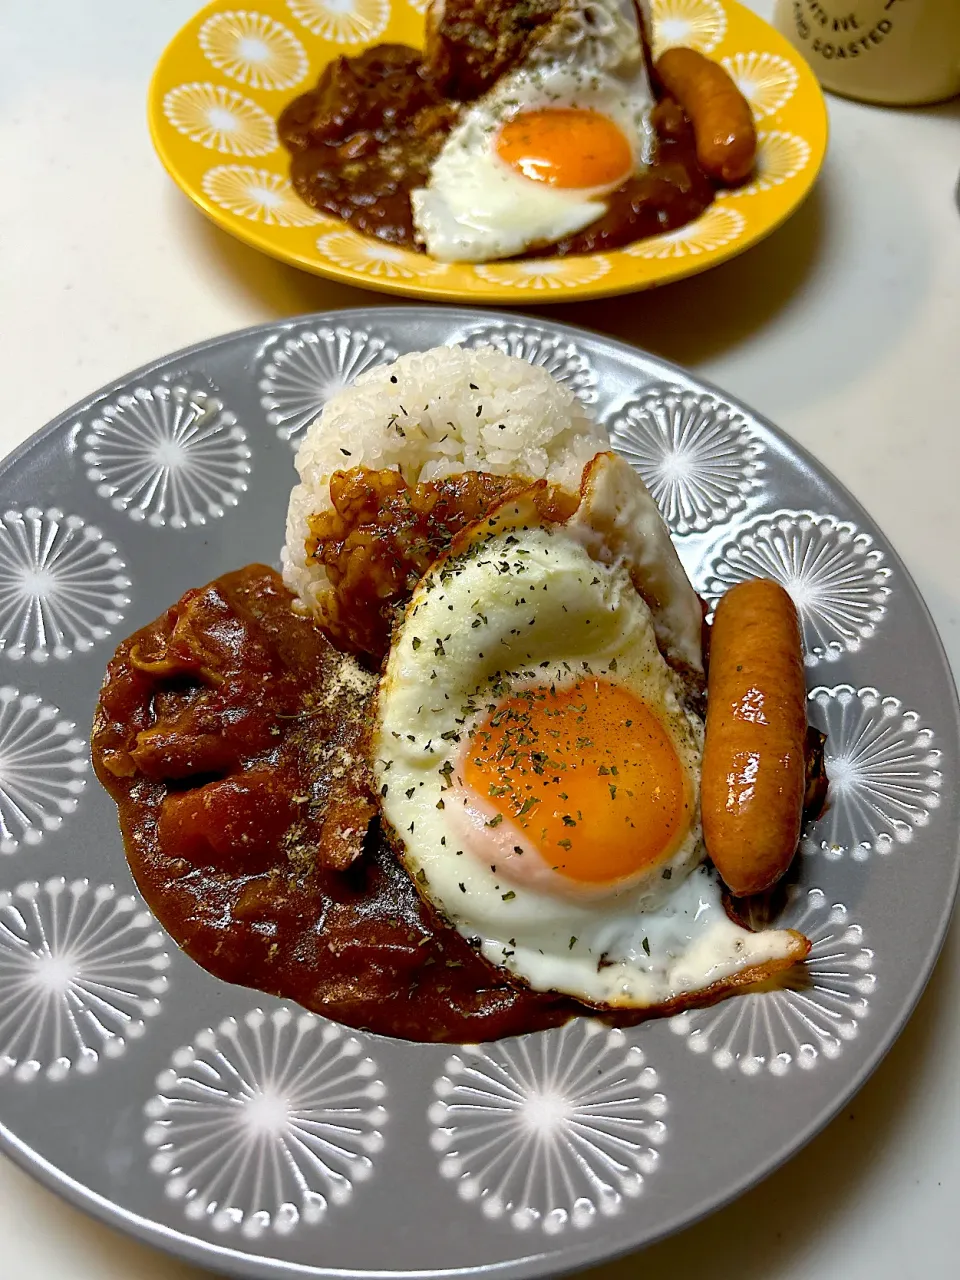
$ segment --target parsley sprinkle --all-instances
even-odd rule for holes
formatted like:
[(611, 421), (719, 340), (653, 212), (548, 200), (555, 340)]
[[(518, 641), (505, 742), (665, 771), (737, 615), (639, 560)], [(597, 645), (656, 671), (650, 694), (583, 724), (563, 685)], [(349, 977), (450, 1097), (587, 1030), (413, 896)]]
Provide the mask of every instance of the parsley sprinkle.
[(418, 650), (422, 643), (419, 637), (413, 636), (411, 643), (413, 650)]
[(568, 950), (572, 950), (577, 941), (577, 937), (575, 935), (570, 937), (568, 946)]
[(503, 814), (496, 814), (494, 817), (485, 823), (486, 826), (492, 828), (498, 826), (503, 820)]
[(642, 944), (645, 953), (649, 956), (651, 952), (649, 941), (647, 937), (644, 937)]
[(513, 900), (516, 896), (515, 892), (511, 890), (506, 893), (501, 895), (503, 901), (509, 901)]

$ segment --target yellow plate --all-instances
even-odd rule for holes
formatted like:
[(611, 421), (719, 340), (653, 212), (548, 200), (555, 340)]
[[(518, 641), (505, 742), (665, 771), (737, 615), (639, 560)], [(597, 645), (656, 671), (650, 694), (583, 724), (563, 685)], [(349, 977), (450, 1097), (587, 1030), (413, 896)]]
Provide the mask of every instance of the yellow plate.
[(385, 41), (422, 45), (426, 0), (252, 0), (251, 8), (239, 8), (236, 0), (214, 0), (181, 30), (162, 55), (149, 90), (150, 132), (161, 160), (176, 183), (210, 219), (242, 241), (303, 269), (362, 287), (425, 298), (517, 305), (588, 298), (640, 290), (697, 273), (739, 254), (778, 227), (800, 204), (816, 179), (826, 148), (827, 122), (824, 98), (807, 64), (777, 32), (734, 0), (653, 0), (656, 45), (688, 44), (708, 54), (728, 68), (751, 103), (758, 123), (759, 149), (755, 178), (738, 191), (723, 193), (699, 219), (678, 230), (610, 253), (471, 265), (447, 264), (367, 238), (300, 202), (288, 182), (288, 154), (278, 142), (274, 122), (285, 103), (312, 85), (328, 60)]

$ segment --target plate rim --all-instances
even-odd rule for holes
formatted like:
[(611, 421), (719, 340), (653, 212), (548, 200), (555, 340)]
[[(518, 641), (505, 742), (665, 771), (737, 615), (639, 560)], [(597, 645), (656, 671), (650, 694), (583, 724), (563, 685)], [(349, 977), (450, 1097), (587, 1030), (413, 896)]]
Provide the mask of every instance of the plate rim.
[[(162, 50), (150, 76), (146, 101), (146, 115), (151, 144), (167, 175), (184, 197), (218, 228), (255, 251), (313, 275), (372, 292), (430, 301), (450, 301), (473, 306), (552, 306), (639, 293), (701, 274), (742, 255), (780, 229), (806, 202), (823, 172), (830, 139), (830, 120), (826, 98), (807, 61), (771, 23), (738, 0), (722, 0), (725, 4), (757, 21), (798, 56), (800, 75), (809, 77), (817, 92), (817, 126), (823, 137), (822, 147), (811, 159), (796, 199), (766, 224), (733, 243), (712, 251), (708, 264), (693, 258), (677, 258), (656, 279), (605, 284), (606, 275), (595, 282), (527, 297), (522, 289), (493, 286), (472, 294), (423, 277), (420, 281), (367, 275), (327, 260), (313, 259), (297, 252), (276, 253), (264, 246), (256, 223), (235, 222), (199, 188), (182, 182), (164, 141), (162, 99), (157, 86), (171, 54), (186, 28), (208, 15), (222, 10), (224, 0), (209, 0), (174, 33)], [(331, 217), (332, 227), (319, 226), (320, 233), (350, 228), (348, 223)], [(545, 262), (561, 261), (553, 254), (541, 260)]]
[[(917, 973), (899, 1013), (855, 1075), (808, 1122), (788, 1145), (734, 1184), (663, 1221), (642, 1242), (619, 1244), (598, 1253), (595, 1240), (569, 1244), (558, 1267), (555, 1253), (540, 1250), (512, 1260), (441, 1269), (363, 1270), (297, 1263), (253, 1254), (190, 1235), (129, 1211), (65, 1173), (13, 1133), (0, 1116), (0, 1150), (44, 1186), (97, 1219), (165, 1252), (201, 1266), (227, 1267), (230, 1274), (255, 1279), (265, 1276), (370, 1280), (450, 1280), (454, 1277), (496, 1276), (500, 1280), (525, 1280), (548, 1275), (560, 1276), (621, 1258), (676, 1234), (726, 1206), (792, 1159), (841, 1112), (881, 1063), (909, 1021), (933, 973), (948, 932), (960, 890), (960, 825), (944, 841), (955, 849), (950, 885)], [(0, 460), (0, 480), (41, 443), (98, 402), (163, 365), (176, 363), (243, 339), (273, 336), (299, 327), (369, 324), (376, 319), (411, 318), (411, 313), (441, 313), (453, 328), (468, 324), (517, 323), (517, 313), (424, 304), (356, 307), (307, 313), (253, 325), (199, 341), (156, 358), (118, 377), (67, 408)], [(852, 492), (787, 432), (717, 385), (656, 354), (581, 326), (526, 316), (533, 325), (544, 324), (570, 339), (603, 344), (627, 358), (652, 359), (661, 369), (694, 379), (699, 386), (747, 411), (774, 438), (838, 491), (856, 511), (876, 523)], [(920, 605), (951, 690), (949, 717), (954, 735), (960, 742), (960, 697), (946, 650), (929, 608), (897, 550), (884, 533), (886, 555)]]

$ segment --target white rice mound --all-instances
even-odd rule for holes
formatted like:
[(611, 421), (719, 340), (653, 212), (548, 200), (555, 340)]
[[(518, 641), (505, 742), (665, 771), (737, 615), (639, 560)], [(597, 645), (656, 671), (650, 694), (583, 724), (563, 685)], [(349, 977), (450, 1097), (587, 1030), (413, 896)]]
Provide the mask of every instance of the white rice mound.
[(308, 518), (330, 508), (329, 481), (333, 472), (362, 465), (372, 469), (397, 469), (411, 486), (471, 470), (546, 479), (576, 494), (583, 468), (592, 457), (610, 446), (605, 430), (592, 420), (574, 394), (542, 368), (488, 346), (474, 350), (448, 346), (401, 356), (395, 363), (370, 370), (328, 401), (303, 438), (294, 462), (301, 481), (291, 490), (282, 560), (284, 582), (310, 612), (316, 612), (328, 582), (324, 568), (307, 560)]

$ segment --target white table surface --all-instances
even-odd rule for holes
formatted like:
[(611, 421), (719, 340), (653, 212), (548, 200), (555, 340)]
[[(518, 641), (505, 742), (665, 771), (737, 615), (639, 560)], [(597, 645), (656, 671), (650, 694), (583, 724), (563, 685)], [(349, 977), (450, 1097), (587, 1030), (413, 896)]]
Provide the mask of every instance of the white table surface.
[[(703, 374), (771, 418), (817, 455), (875, 515), (919, 582), (957, 672), (960, 668), (960, 218), (952, 197), (960, 166), (960, 99), (939, 108), (894, 112), (831, 99), (831, 149), (823, 176), (807, 204), (767, 243), (703, 277), (628, 299), (552, 308), (549, 315), (635, 342)], [(299, 272), (257, 254), (207, 223), (174, 188), (151, 151), (145, 120), (145, 92), (152, 66), (167, 41), (195, 9), (194, 0), (2, 0), (0, 19), (0, 454), (97, 386), (169, 350), (243, 326), (303, 312), (385, 300)], [(956, 922), (930, 986), (898, 1044), (844, 1114), (789, 1164), (730, 1207), (645, 1253), (590, 1272), (591, 1280), (707, 1276), (714, 1280), (937, 1280), (958, 1275), (960, 1184), (960, 927)], [(66, 1280), (201, 1280), (202, 1273), (93, 1223), (0, 1157), (0, 1276)], [(766, 16), (770, 0), (751, 5)]]

